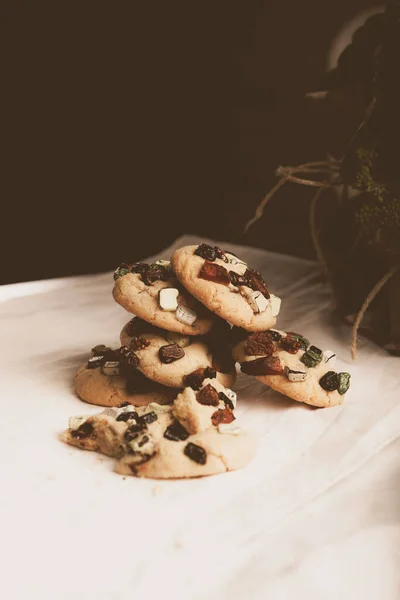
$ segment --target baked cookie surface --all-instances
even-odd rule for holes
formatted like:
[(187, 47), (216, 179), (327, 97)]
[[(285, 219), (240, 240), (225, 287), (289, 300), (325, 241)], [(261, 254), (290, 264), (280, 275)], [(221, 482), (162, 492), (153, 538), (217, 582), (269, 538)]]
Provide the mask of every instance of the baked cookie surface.
[[(179, 419), (186, 420), (188, 408), (152, 404), (147, 407), (134, 408), (129, 406), (118, 409), (107, 409), (102, 413), (89, 417), (74, 417), (70, 419), (69, 427), (61, 436), (62, 441), (86, 450), (96, 451), (118, 459), (116, 471), (122, 474), (160, 479), (197, 477), (211, 475), (241, 468), (249, 463), (256, 451), (256, 442), (254, 437), (236, 425), (232, 409), (223, 400), (219, 400), (219, 406), (212, 406), (212, 415), (192, 434), (184, 427)], [(215, 394), (222, 394), (206, 380), (196, 394), (201, 402), (213, 401)], [(202, 409), (208, 406), (199, 403)], [(220, 413), (221, 417), (211, 417)]]
[(120, 336), (121, 344), (128, 347), (134, 352), (138, 359), (137, 369), (147, 378), (163, 385), (181, 389), (187, 385), (186, 378), (192, 373), (199, 370), (210, 369), (214, 371), (214, 375), (223, 385), (230, 387), (234, 384), (236, 377), (235, 365), (232, 361), (225, 367), (213, 361), (213, 353), (204, 338), (188, 336), (159, 329), (150, 328), (136, 317), (124, 326)]
[(274, 326), (280, 309), (280, 299), (269, 292), (264, 281), (258, 272), (251, 269), (237, 257), (216, 247), (212, 247), (206, 244), (202, 244), (198, 246), (186, 246), (175, 251), (170, 262), (178, 279), (189, 292), (210, 310), (232, 324), (250, 331), (266, 330)]
[(336, 357), (335, 353), (328, 350), (324, 352), (316, 346), (310, 345), (309, 341), (302, 335), (274, 330), (249, 334), (243, 331), (236, 331), (236, 335), (239, 340), (233, 349), (233, 358), (240, 363), (242, 372), (251, 375), (264, 384), (298, 402), (303, 402), (316, 407), (329, 407), (341, 404), (350, 384), (350, 375), (346, 373), (338, 373), (333, 370)]
[(119, 267), (114, 274), (115, 282), (113, 290), (113, 299), (126, 310), (136, 315), (154, 325), (161, 328), (187, 335), (201, 335), (207, 333), (211, 328), (215, 317), (182, 287), (177, 280), (167, 261), (158, 261), (164, 264), (154, 263), (150, 265), (143, 263), (128, 266), (124, 265)]

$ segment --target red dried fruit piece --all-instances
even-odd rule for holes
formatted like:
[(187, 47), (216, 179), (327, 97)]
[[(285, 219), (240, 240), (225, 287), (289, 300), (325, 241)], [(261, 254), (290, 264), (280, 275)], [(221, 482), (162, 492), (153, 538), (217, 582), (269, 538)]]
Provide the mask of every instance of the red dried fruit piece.
[(134, 351), (141, 350), (148, 347), (150, 345), (150, 341), (145, 338), (146, 337), (140, 336), (134, 336), (131, 342), (130, 343), (130, 348)]
[(199, 390), (203, 382), (206, 378), (212, 379), (216, 377), (216, 370), (210, 367), (206, 368), (200, 368), (185, 376), (184, 381), (185, 387), (190, 387), (195, 390)]
[(245, 347), (245, 351), (246, 355), (251, 356), (255, 356), (262, 355), (267, 357), (272, 356), (276, 348), (275, 344), (271, 336), (268, 331), (263, 332), (255, 332), (249, 335), (246, 341)]
[(211, 416), (212, 423), (214, 426), (218, 426), (220, 424), (228, 424), (234, 421), (236, 418), (233, 413), (231, 409), (227, 406), (225, 408), (217, 411), (213, 413), (212, 418)]
[(247, 282), (248, 287), (256, 291), (260, 291), (266, 298), (270, 298), (270, 295), (266, 286), (266, 284), (261, 275), (258, 271), (251, 269), (247, 269), (244, 276)]
[(300, 350), (302, 346), (302, 342), (298, 339), (288, 334), (287, 336), (281, 339), (281, 345), (284, 350), (291, 354), (295, 354)]
[(273, 357), (264, 357), (247, 362), (241, 362), (241, 368), (242, 372), (247, 374), (256, 376), (271, 375), (279, 375), (284, 373), (283, 367), (278, 357), (271, 356)]
[(223, 266), (213, 263), (209, 261), (205, 261), (200, 270), (199, 274), (199, 278), (200, 278), (217, 283), (228, 286), (230, 284), (230, 280), (228, 272)]
[(199, 391), (196, 397), (197, 400), (200, 404), (208, 406), (218, 406), (219, 402), (219, 396), (216, 390), (211, 384), (207, 384), (206, 386)]

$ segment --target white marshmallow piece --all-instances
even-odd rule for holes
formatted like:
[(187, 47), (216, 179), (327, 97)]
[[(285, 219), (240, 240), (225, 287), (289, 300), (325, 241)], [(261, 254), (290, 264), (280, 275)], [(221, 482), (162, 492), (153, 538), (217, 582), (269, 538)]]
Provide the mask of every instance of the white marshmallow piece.
[(269, 301), (261, 292), (253, 290), (248, 291), (248, 288), (242, 288), (244, 291), (244, 296), (255, 314), (264, 312), (267, 308), (269, 304)]
[(69, 429), (75, 430), (79, 428), (89, 417), (90, 419), (90, 415), (86, 415), (84, 416), (74, 416), (69, 418), (69, 422), (68, 425)]
[(237, 394), (232, 390), (228, 388), (225, 389), (225, 394), (231, 401), (234, 407), (235, 408), (236, 408), (237, 400)]
[(240, 275), (244, 275), (248, 267), (248, 265), (244, 262), (239, 259), (235, 256), (229, 253), (225, 253), (226, 258), (227, 257), (230, 264), (236, 267), (235, 272), (236, 272)]
[(334, 365), (336, 362), (336, 355), (333, 351), (329, 350), (327, 350), (323, 352), (323, 358), (326, 364), (327, 363), (329, 362), (329, 366), (334, 366)]
[(119, 361), (108, 361), (103, 365), (102, 369), (103, 373), (108, 376), (113, 376), (121, 374), (120, 373)]
[(178, 307), (178, 303), (177, 299), (179, 294), (179, 290), (175, 288), (164, 288), (159, 291), (158, 301), (161, 309), (165, 311), (175, 312)]
[(274, 317), (278, 316), (281, 306), (281, 298), (272, 294), (270, 294), (270, 301), (271, 305), (272, 315)]
[(241, 428), (234, 423), (236, 422), (231, 422), (233, 423), (226, 424), (222, 424), (222, 423), (218, 425), (218, 429), (219, 433), (223, 434), (238, 435), (241, 433)]
[(193, 325), (196, 320), (197, 320), (197, 316), (196, 312), (188, 307), (184, 306), (178, 306), (177, 310), (176, 311), (176, 316), (177, 320), (187, 325)]
[(191, 341), (191, 340), (190, 336), (186, 336), (175, 332), (167, 332), (165, 337), (169, 341), (178, 345), (182, 348), (184, 348), (190, 345)]
[(298, 382), (305, 381), (307, 377), (308, 373), (308, 368), (304, 366), (301, 370), (297, 370), (291, 369), (287, 366), (285, 368), (285, 374), (289, 381), (294, 382)]

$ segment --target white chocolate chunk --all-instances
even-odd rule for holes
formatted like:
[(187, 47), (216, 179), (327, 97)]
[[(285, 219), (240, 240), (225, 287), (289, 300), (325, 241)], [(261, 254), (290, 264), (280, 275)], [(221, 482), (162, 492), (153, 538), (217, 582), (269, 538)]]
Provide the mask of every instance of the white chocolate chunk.
[(129, 442), (129, 444), (133, 451), (139, 453), (143, 454), (150, 455), (154, 454), (155, 450), (155, 446), (154, 441), (151, 435), (147, 431), (137, 438)]
[(176, 311), (176, 316), (177, 320), (187, 325), (193, 325), (194, 323), (197, 319), (197, 315), (194, 310), (190, 309), (189, 307), (183, 306), (178, 306), (177, 310)]
[(236, 272), (240, 275), (244, 275), (248, 267), (246, 263), (242, 261), (235, 256), (229, 253), (225, 253), (225, 255), (228, 259), (229, 263), (234, 266), (237, 267), (235, 271)]
[(117, 417), (119, 413), (118, 409), (110, 407), (109, 407), (104, 410), (103, 410), (101, 414), (104, 415), (114, 418), (116, 418)]
[(231, 401), (234, 407), (235, 408), (236, 408), (237, 400), (237, 395), (234, 391), (229, 388), (226, 388), (225, 390), (225, 394)]
[(308, 373), (308, 368), (305, 366), (298, 370), (292, 369), (287, 366), (285, 366), (285, 374), (289, 381), (294, 382), (298, 382), (305, 381), (307, 377)]
[(147, 408), (149, 412), (153, 411), (157, 413), (162, 413), (171, 412), (173, 408), (171, 405), (163, 405), (153, 402), (152, 402), (148, 404)]
[(270, 301), (271, 305), (272, 315), (274, 317), (278, 316), (281, 306), (281, 298), (272, 294), (270, 294)]
[(108, 376), (119, 375), (120, 373), (120, 369), (119, 362), (117, 361), (108, 361), (103, 365), (102, 369), (103, 373)]
[(175, 288), (164, 288), (159, 291), (158, 299), (161, 310), (169, 311), (174, 312), (178, 307), (178, 303), (177, 299), (179, 294), (179, 290)]
[(323, 358), (326, 364), (327, 363), (329, 362), (329, 366), (333, 366), (335, 364), (336, 360), (336, 355), (333, 351), (329, 350), (327, 350), (323, 352)]
[(241, 293), (245, 298), (249, 304), (255, 314), (264, 312), (267, 308), (269, 304), (269, 300), (259, 291), (251, 290), (246, 287), (241, 287)]
[(169, 267), (170, 265), (170, 261), (160, 259), (160, 260), (155, 261), (155, 264), (166, 267)]
[(222, 423), (218, 425), (218, 429), (219, 433), (223, 434), (238, 435), (241, 433), (241, 428), (233, 422), (232, 423), (226, 424), (222, 424)]
[(82, 416), (74, 416), (69, 418), (69, 425), (68, 423), (69, 428), (73, 430), (78, 429), (89, 417), (90, 419), (90, 415), (84, 415)]
[(178, 345), (182, 348), (184, 348), (190, 345), (191, 341), (191, 340), (190, 336), (186, 336), (175, 332), (166, 332), (166, 336), (165, 334), (166, 339), (172, 343), (176, 343)]

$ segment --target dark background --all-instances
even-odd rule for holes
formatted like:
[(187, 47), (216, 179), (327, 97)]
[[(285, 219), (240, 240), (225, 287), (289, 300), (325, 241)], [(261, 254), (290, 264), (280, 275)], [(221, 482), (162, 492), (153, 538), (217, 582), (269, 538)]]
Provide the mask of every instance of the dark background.
[(310, 190), (291, 185), (271, 202), (263, 219), (246, 237), (242, 235), (243, 226), (268, 188), (273, 186), (275, 166), (325, 158), (326, 145), (339, 152), (346, 135), (338, 124), (352, 123), (359, 118), (339, 105), (321, 105), (303, 95), (317, 86), (326, 68), (327, 54), (333, 39), (345, 21), (375, 3), (364, 0), (339, 0), (335, 2), (280, 0), (189, 2), (73, 2), (36, 0), (32, 2), (2, 0), (0, 46), (3, 107), (2, 211), (0, 244), (1, 258), (0, 283), (110, 270), (120, 262), (139, 259), (164, 247), (180, 234), (192, 232), (304, 256), (313, 256), (308, 226)]

